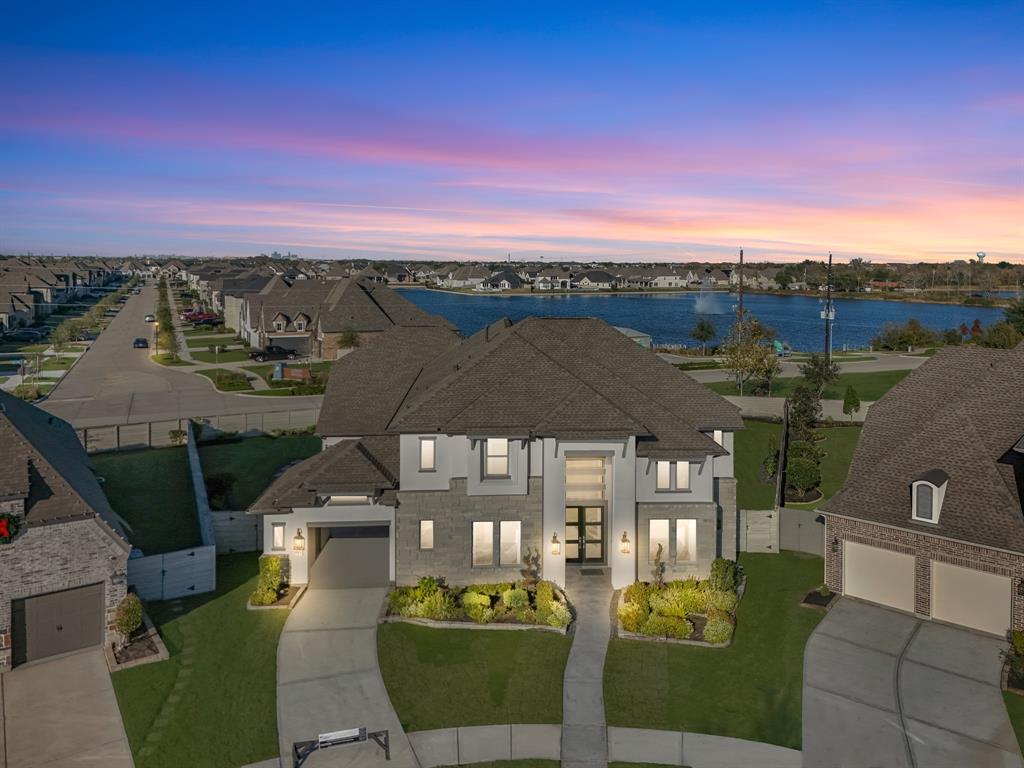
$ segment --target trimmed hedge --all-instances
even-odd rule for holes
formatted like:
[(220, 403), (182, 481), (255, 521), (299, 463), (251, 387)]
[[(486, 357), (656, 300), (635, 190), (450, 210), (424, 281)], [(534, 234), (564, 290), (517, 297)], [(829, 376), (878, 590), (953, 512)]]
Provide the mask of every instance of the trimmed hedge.
[(276, 602), (280, 596), (282, 581), (282, 565), (281, 558), (271, 555), (264, 555), (259, 558), (259, 574), (256, 589), (250, 594), (250, 604), (257, 606), (263, 606), (270, 605)]
[(388, 596), (389, 613), (393, 615), (436, 620), (472, 621), (478, 624), (497, 622), (546, 625), (558, 628), (565, 628), (572, 619), (568, 606), (556, 599), (552, 582), (541, 581), (532, 587), (525, 581), (514, 584), (509, 582), (471, 585), (464, 588), (451, 588), (441, 579), (423, 576), (415, 587), (402, 587), (394, 589)]

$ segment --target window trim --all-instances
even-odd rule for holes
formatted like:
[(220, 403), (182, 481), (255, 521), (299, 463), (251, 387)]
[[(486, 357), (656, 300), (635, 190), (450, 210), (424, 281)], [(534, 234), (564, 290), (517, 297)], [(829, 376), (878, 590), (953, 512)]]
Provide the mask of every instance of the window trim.
[[(418, 445), (418, 472), (425, 473), (437, 472), (437, 437), (420, 437)], [(425, 443), (432, 443), (431, 456), (431, 463), (429, 467), (424, 466), (424, 456), (423, 452)]]
[[(471, 524), (471, 568), (493, 568), (495, 551), (494, 542), (494, 521), (484, 520), (473, 520)], [(489, 562), (476, 563), (476, 530), (478, 525), (490, 527), (490, 557)]]
[[(501, 520), (498, 524), (498, 563), (499, 567), (514, 567), (520, 565), (522, 557), (522, 520)], [(504, 548), (505, 540), (504, 531), (506, 524), (515, 526), (516, 549), (517, 549), (515, 561), (509, 562), (504, 560)]]
[[(419, 522), (419, 551), (434, 551), (434, 519), (421, 519)], [(430, 542), (429, 546), (424, 546), (424, 526), (425, 524), (429, 525), (430, 535)]]
[[(282, 522), (272, 522), (271, 537), (271, 551), (276, 552), (281, 552), (286, 551), (286, 523)], [(281, 534), (281, 543), (279, 547), (276, 543), (276, 535), (279, 530)]]
[[(655, 460), (655, 493), (687, 493), (692, 492), (690, 478), (692, 461), (688, 460)], [(667, 464), (669, 468), (669, 484), (666, 488), (660, 485), (660, 474), (659, 465)], [(685, 477), (685, 485), (679, 484), (679, 472), (681, 464), (686, 466)]]
[[(938, 524), (946, 486), (945, 482), (939, 487), (926, 480), (918, 480), (911, 483), (911, 516), (913, 521), (934, 525)], [(931, 489), (932, 513), (932, 518), (926, 518), (918, 516), (918, 504), (917, 502), (918, 490), (920, 486), (926, 486)]]
[[(491, 480), (510, 479), (511, 475), (511, 440), (507, 438), (484, 438), (482, 441), (481, 453), (482, 461), (482, 478), (485, 480)], [(490, 445), (493, 440), (505, 440), (505, 454), (495, 454), (493, 458), (504, 458), (505, 460), (505, 474), (493, 474), (488, 472), (488, 459), (492, 458), (489, 450)]]

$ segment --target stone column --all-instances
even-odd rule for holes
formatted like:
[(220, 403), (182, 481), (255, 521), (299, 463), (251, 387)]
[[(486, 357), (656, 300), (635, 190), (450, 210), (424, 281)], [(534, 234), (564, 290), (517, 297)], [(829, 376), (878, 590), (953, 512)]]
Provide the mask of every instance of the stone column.
[(738, 511), (736, 498), (737, 482), (734, 478), (718, 478), (717, 482), (718, 488), (718, 503), (721, 515), (721, 539), (720, 556), (730, 560), (735, 560), (737, 556), (738, 528)]

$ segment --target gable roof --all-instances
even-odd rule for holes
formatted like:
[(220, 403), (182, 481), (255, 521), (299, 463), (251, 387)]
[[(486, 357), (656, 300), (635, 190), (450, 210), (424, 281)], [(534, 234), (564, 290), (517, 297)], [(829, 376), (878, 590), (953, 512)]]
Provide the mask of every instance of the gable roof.
[[(840, 492), (819, 508), (823, 511), (987, 546), (1024, 552), (1024, 457), (1013, 448), (1024, 432), (1024, 399), (1020, 395), (1024, 372), (1024, 343), (1011, 351), (966, 347), (944, 349), (898, 384), (870, 408), (847, 480)], [(936, 477), (939, 470), (949, 477), (938, 524), (915, 522), (911, 518), (910, 484), (921, 477)]]
[(29, 527), (98, 517), (102, 519), (121, 542), (127, 547), (120, 521), (112, 509), (91, 468), (88, 457), (73, 429), (68, 423), (5, 392), (0, 393), (0, 498), (25, 500), (25, 519)]

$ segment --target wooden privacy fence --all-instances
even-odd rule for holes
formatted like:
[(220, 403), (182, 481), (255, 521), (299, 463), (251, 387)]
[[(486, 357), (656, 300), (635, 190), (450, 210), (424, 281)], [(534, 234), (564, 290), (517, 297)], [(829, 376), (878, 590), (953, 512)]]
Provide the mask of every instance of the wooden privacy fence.
[(128, 564), (128, 582), (143, 600), (156, 601), (196, 595), (216, 590), (216, 547), (212, 545), (129, 559)]

